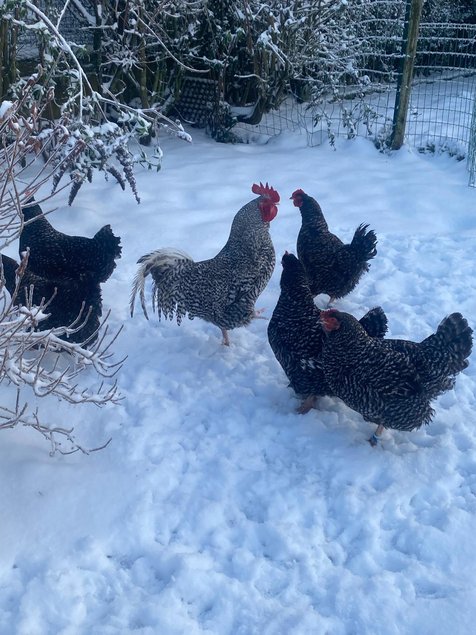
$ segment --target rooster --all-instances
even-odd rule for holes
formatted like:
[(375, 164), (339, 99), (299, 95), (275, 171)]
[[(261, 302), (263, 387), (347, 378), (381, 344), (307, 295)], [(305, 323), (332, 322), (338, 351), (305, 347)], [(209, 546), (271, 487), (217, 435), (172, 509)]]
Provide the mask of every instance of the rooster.
[[(332, 395), (332, 391), (326, 381), (321, 366), (321, 358), (325, 335), (320, 322), (321, 311), (315, 306), (303, 265), (296, 256), (287, 252), (282, 257), (283, 269), (280, 282), (281, 290), (280, 296), (268, 326), (268, 340), (275, 356), (286, 374), (292, 389), (304, 399), (297, 411), (301, 414), (308, 412), (315, 404), (318, 396)], [(361, 318), (360, 323), (371, 337), (384, 337), (387, 330), (387, 318), (381, 307), (376, 307)]]
[(455, 376), (468, 366), (468, 358), (472, 350), (472, 331), (466, 319), (459, 313), (454, 313), (443, 319), (435, 333), (418, 343), (406, 340), (370, 338), (358, 321), (349, 314), (331, 309), (322, 312), (320, 319), (327, 336), (324, 344), (322, 357), (324, 376), (334, 394), (343, 400), (348, 406), (361, 414), (365, 420), (376, 423), (378, 427), (368, 442), (376, 446), (385, 427), (408, 432), (430, 422), (434, 414), (431, 402), (438, 396), (454, 387)]
[(303, 190), (298, 189), (291, 196), (294, 205), (300, 209), (302, 220), (302, 225), (297, 238), (297, 254), (303, 264), (309, 279), (310, 288), (313, 295), (326, 294), (330, 296), (329, 303), (350, 293), (355, 287), (364, 273), (369, 269), (368, 261), (376, 255), (377, 238), (373, 230), (368, 230), (368, 225), (362, 224), (356, 229), (351, 244), (345, 244), (335, 235), (329, 231), (328, 226), (320, 206), (315, 199), (306, 194)]
[(47, 279), (31, 272), (28, 266), (22, 273), (19, 264), (11, 258), (2, 254), (3, 275), (6, 287), (14, 301), (15, 305), (34, 306), (42, 306), (47, 303), (44, 313), (48, 314), (48, 318), (38, 322), (38, 330), (47, 330), (59, 327), (70, 327), (73, 332), (62, 335), (63, 339), (89, 346), (96, 340), (102, 313), (102, 302), (100, 284), (87, 279), (83, 281), (65, 278), (57, 279)]
[(58, 231), (52, 226), (43, 214), (40, 206), (31, 199), (28, 206), (22, 209), (23, 217), (25, 224), (20, 236), (20, 257), (29, 247), (30, 251), (28, 266), (30, 271), (48, 280), (57, 280), (61, 278), (82, 279), (89, 278), (91, 282), (105, 282), (111, 275), (116, 266), (115, 260), (121, 257), (120, 239), (113, 234), (110, 225), (103, 226), (92, 238), (68, 235)]
[(198, 317), (219, 327), (222, 333), (224, 345), (229, 345), (229, 330), (246, 325), (257, 315), (254, 303), (267, 284), (275, 267), (275, 253), (269, 232), (269, 225), (277, 213), (277, 205), (280, 199), (278, 192), (268, 185), (254, 184), (251, 191), (259, 196), (241, 208), (234, 217), (229, 237), (225, 245), (217, 255), (210, 259), (196, 262), (184, 252), (174, 249), (160, 249), (141, 257), (138, 261), (140, 265), (133, 284), (130, 306), (132, 317), (134, 310), (135, 299), (138, 292), (144, 314), (148, 319), (144, 294), (145, 280), (150, 273), (153, 281), (153, 310), (157, 310), (159, 318), (173, 319), (174, 314), (179, 325), (186, 314), (191, 319)]

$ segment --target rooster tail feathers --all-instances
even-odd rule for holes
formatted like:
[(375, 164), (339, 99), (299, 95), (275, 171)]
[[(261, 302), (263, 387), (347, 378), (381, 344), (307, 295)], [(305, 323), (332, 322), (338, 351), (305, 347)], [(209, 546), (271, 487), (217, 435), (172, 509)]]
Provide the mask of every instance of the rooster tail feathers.
[(377, 253), (376, 244), (377, 246), (377, 238), (375, 232), (372, 230), (368, 230), (369, 224), (362, 224), (356, 229), (351, 245), (362, 261), (366, 261), (372, 259)]
[(121, 241), (119, 237), (116, 237), (112, 231), (111, 226), (108, 224), (103, 227), (95, 234), (94, 238), (103, 248), (105, 253), (111, 253), (113, 259), (120, 258), (122, 252), (122, 248), (120, 244)]
[[(133, 317), (135, 305), (135, 301), (138, 291), (142, 309), (146, 318), (149, 319), (145, 303), (145, 279), (150, 272), (150, 268), (146, 262), (142, 262), (134, 278), (130, 298), (130, 315)], [(138, 261), (141, 262), (147, 256), (144, 256)], [(151, 256), (152, 254), (147, 255)]]
[[(145, 302), (145, 280), (149, 274), (156, 274), (160, 275), (161, 271), (173, 268), (180, 261), (184, 261), (193, 262), (193, 259), (184, 252), (180, 250), (172, 248), (166, 248), (154, 251), (139, 258), (137, 262), (140, 265), (134, 278), (130, 300), (130, 310), (131, 318), (133, 315), (136, 296), (138, 292), (144, 316), (149, 320)], [(154, 279), (153, 300), (153, 310), (160, 309), (156, 304), (157, 290), (157, 284)]]
[(387, 332), (388, 326), (388, 322), (386, 314), (380, 306), (370, 309), (359, 321), (362, 326), (370, 337), (383, 338)]
[(468, 366), (467, 359), (472, 351), (473, 338), (472, 337), (473, 331), (464, 317), (459, 313), (454, 313), (443, 319), (434, 335), (438, 344), (448, 350), (453, 367), (452, 372), (459, 372)]

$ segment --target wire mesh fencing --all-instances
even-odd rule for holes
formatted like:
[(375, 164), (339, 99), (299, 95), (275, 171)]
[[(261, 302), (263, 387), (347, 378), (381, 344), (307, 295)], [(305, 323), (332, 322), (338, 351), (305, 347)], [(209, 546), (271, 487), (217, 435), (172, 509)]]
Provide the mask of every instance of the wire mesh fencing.
[[(240, 122), (235, 128), (238, 134), (248, 139), (273, 136), (286, 131), (300, 131), (307, 136), (307, 142), (311, 147), (329, 140), (332, 144), (336, 138), (363, 136), (372, 139), (379, 148), (388, 144), (393, 128), (397, 103), (397, 81), (403, 59), (404, 16), (397, 15), (390, 35), (384, 30), (389, 21), (369, 20), (370, 33), (365, 40), (365, 48), (359, 57), (358, 84), (347, 83), (336, 87), (316, 103), (300, 103), (290, 96), (277, 111), (268, 113), (256, 127)], [(475, 185), (476, 117), (474, 113), (476, 94), (476, 24), (421, 23), (420, 27), (405, 132), (405, 142), (423, 152), (448, 152), (460, 159), (467, 158), (471, 184)]]
[[(339, 49), (335, 35), (316, 27), (317, 38), (312, 51), (305, 59), (315, 74), (309, 81), (310, 92), (302, 91), (302, 78), (291, 81), (291, 92), (278, 110), (265, 113), (258, 125), (243, 122), (243, 107), (230, 110), (242, 119), (233, 129), (233, 134), (246, 140), (261, 140), (275, 136), (285, 131), (298, 131), (305, 135), (308, 145), (315, 146), (327, 141), (334, 142), (337, 137), (369, 137), (379, 148), (387, 147), (395, 128), (396, 114), (399, 108), (399, 80), (402, 76), (411, 10), (418, 0), (372, 0), (372, 2), (352, 2), (354, 37)], [(476, 98), (476, 24), (463, 24), (424, 22), (419, 24), (417, 46), (411, 83), (411, 94), (405, 122), (405, 142), (423, 152), (447, 152), (461, 159), (466, 157), (472, 184), (476, 179), (474, 171), (475, 126), (474, 105)], [(176, 112), (186, 121), (206, 126), (212, 106), (220, 101), (214, 96), (219, 87), (213, 80), (200, 78), (184, 83), (175, 103)], [(94, 28), (92, 0), (82, 0), (80, 13), (77, 3), (68, 4), (62, 23), (62, 34), (70, 41), (90, 47)], [(29, 56), (34, 45), (33, 33), (27, 33), (20, 47), (21, 55)], [(313, 55), (328, 49), (329, 41), (340, 54), (316, 59)], [(332, 64), (337, 56), (340, 72), (335, 74)], [(59, 0), (48, 0), (54, 4), (63, 5)], [(41, 0), (38, 6), (43, 6), (47, 0)]]

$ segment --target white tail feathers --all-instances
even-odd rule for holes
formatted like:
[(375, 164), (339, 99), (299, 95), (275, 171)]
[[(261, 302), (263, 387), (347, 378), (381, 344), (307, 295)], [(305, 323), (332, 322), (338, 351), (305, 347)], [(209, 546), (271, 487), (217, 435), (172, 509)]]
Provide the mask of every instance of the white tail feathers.
[(146, 318), (149, 319), (145, 304), (145, 278), (154, 270), (173, 267), (179, 261), (194, 261), (187, 253), (175, 248), (164, 248), (152, 252), (143, 256), (137, 261), (140, 266), (134, 278), (131, 294), (130, 303), (130, 313), (132, 318), (134, 312), (134, 308), (136, 296), (138, 292), (143, 312)]

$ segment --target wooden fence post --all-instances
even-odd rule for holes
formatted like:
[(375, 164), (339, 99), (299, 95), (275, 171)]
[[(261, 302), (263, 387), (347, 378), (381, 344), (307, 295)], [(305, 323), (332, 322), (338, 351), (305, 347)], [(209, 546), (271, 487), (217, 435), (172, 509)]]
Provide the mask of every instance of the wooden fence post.
[(469, 177), (469, 186), (476, 187), (476, 99), (475, 97), (473, 104), (472, 120), (471, 121), (470, 134), (468, 152), (467, 165), (470, 176)]
[(411, 90), (411, 86), (418, 39), (419, 27), (423, 3), (424, 0), (407, 0), (407, 7), (403, 40), (402, 61), (401, 68), (398, 80), (394, 111), (393, 124), (390, 147), (395, 150), (399, 149), (403, 143)]

